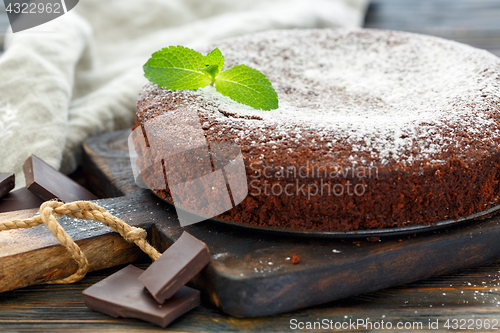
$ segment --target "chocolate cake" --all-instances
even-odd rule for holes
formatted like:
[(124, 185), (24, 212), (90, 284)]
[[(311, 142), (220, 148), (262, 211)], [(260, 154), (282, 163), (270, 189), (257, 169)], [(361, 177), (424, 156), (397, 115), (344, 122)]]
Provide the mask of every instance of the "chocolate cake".
[[(193, 91), (173, 91), (161, 88), (151, 83), (146, 84), (139, 96), (136, 109), (137, 125), (179, 108), (195, 110), (200, 118), (205, 137), (210, 142), (232, 142), (240, 147), (246, 169), (249, 195), (237, 206), (222, 214), (219, 218), (252, 225), (301, 230), (347, 231), (351, 230), (424, 224), (467, 216), (499, 204), (500, 180), (500, 59), (489, 53), (466, 45), (434, 37), (401, 32), (369, 30), (324, 29), (320, 30), (286, 30), (261, 33), (227, 40), (216, 44), (225, 56), (225, 67), (241, 64), (256, 68), (266, 75), (279, 95), (279, 109), (269, 111), (256, 110), (221, 95), (211, 86)], [(170, 199), (168, 187), (156, 191), (160, 196)]]

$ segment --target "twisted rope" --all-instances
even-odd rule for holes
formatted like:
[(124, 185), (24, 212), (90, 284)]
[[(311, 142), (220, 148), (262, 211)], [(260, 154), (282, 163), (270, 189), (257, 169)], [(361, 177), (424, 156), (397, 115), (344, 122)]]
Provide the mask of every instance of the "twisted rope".
[(51, 232), (68, 251), (77, 263), (79, 268), (74, 274), (62, 279), (45, 282), (51, 284), (67, 284), (76, 282), (82, 279), (88, 271), (89, 265), (86, 257), (79, 247), (65, 231), (57, 221), (57, 218), (64, 216), (86, 220), (92, 220), (101, 222), (122, 236), (129, 243), (134, 243), (154, 260), (159, 259), (160, 253), (146, 241), (147, 234), (145, 230), (141, 228), (130, 226), (122, 220), (110, 214), (103, 208), (98, 205), (88, 201), (77, 201), (69, 203), (64, 203), (56, 201), (47, 201), (40, 206), (40, 214), (31, 218), (0, 223), (0, 231), (24, 228), (30, 228), (41, 224), (45, 224)]

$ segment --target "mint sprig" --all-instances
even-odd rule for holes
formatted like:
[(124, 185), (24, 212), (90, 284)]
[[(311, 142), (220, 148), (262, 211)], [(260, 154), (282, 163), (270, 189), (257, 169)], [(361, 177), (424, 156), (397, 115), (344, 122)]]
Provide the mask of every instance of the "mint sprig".
[(278, 108), (278, 102), (277, 95), (265, 75), (257, 70), (244, 65), (237, 65), (226, 70), (220, 73), (216, 80), (216, 90), (222, 94), (240, 103), (252, 106), (257, 109), (268, 110)]
[(144, 66), (145, 78), (161, 87), (173, 90), (194, 90), (205, 87), (209, 84), (214, 85), (217, 91), (235, 101), (252, 107), (256, 109), (269, 110), (278, 108), (278, 99), (275, 91), (266, 76), (257, 70), (244, 65), (238, 65), (222, 71), (224, 63), (224, 57), (217, 47), (205, 56), (194, 50), (180, 46), (171, 46), (154, 53)]

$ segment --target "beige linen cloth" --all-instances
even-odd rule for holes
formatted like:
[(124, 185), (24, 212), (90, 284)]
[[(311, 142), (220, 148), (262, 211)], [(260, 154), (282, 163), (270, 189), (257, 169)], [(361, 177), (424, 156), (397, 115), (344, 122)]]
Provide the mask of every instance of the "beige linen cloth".
[(46, 24), (15, 34), (9, 33), (6, 39), (5, 52), (0, 58), (0, 172), (16, 172), (16, 189), (25, 185), (22, 164), (32, 152), (55, 168), (67, 173), (74, 171), (80, 161), (82, 141), (89, 136), (132, 126), (136, 97), (146, 80), (143, 76), (142, 66), (153, 52), (170, 45), (182, 45), (195, 48), (228, 37), (272, 29), (340, 27), (356, 27), (362, 24), (367, 0), (95, 0), (81, 0), (74, 10)]

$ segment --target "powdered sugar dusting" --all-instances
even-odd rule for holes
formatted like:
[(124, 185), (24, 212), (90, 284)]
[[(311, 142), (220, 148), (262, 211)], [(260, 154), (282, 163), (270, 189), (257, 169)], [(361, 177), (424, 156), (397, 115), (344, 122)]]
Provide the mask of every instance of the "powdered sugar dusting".
[[(211, 87), (187, 92), (162, 91), (159, 96), (174, 95), (186, 100), (195, 100), (199, 113), (217, 124), (216, 129), (255, 146), (262, 146), (261, 151), (274, 152), (279, 148), (291, 151), (306, 146), (324, 150), (328, 159), (348, 152), (350, 162), (407, 165), (417, 162), (445, 163), (441, 158), (444, 149), (455, 156), (464, 155), (469, 149), (482, 150), (500, 144), (499, 100), (500, 92), (500, 59), (486, 52), (461, 44), (432, 37), (406, 33), (368, 30), (326, 30), (285, 30), (240, 37), (217, 44), (226, 58), (226, 67), (238, 64), (244, 64), (258, 69), (266, 75), (278, 93), (280, 108), (269, 111), (256, 110), (223, 97)], [(155, 85), (149, 85), (146, 91), (159, 90)]]

